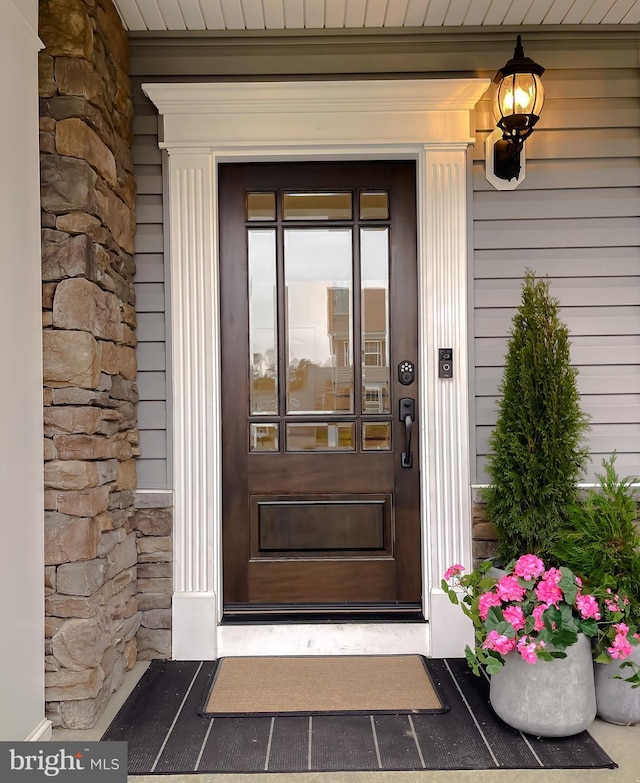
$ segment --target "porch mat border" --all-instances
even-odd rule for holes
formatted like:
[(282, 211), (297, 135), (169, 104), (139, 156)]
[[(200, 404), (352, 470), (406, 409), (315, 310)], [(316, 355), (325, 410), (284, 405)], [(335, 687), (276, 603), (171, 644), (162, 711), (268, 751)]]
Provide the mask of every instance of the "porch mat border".
[(522, 734), (507, 726), (490, 710), (487, 679), (473, 676), (464, 659), (426, 659), (427, 666), (438, 691), (450, 707), (448, 712), (435, 715), (329, 715), (302, 717), (206, 718), (196, 713), (202, 694), (213, 674), (214, 661), (153, 661), (101, 739), (102, 741), (128, 741), (129, 775), (276, 772), (470, 770), (507, 769), (615, 769), (617, 765), (587, 732), (565, 739), (544, 739)]
[[(209, 703), (225, 660), (239, 660), (222, 658), (215, 661), (211, 676), (211, 681), (205, 690), (198, 708), (199, 715), (210, 718), (271, 717), (289, 717), (335, 715), (426, 714), (441, 714), (449, 710), (430, 674), (426, 657), (416, 653), (392, 655), (359, 655), (337, 656), (321, 655), (304, 657), (305, 662), (313, 660), (343, 661), (349, 659), (389, 659), (414, 658), (420, 661), (425, 675), (434, 695), (440, 706), (412, 708), (340, 709), (333, 708), (319, 709), (279, 710), (207, 710)], [(271, 659), (277, 658), (284, 661), (288, 658), (292, 661), (300, 659), (304, 656), (265, 656)], [(247, 660), (258, 656), (246, 656)]]

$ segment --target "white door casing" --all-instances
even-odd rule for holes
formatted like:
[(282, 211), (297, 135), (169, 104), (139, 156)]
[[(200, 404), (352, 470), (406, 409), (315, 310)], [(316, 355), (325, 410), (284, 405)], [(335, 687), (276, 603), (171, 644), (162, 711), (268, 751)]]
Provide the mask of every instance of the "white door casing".
[[(468, 384), (467, 261), (469, 253), (467, 204), (470, 181), (467, 151), (473, 140), (473, 109), (489, 84), (487, 79), (463, 79), (282, 82), (267, 83), (145, 84), (142, 88), (161, 113), (160, 146), (168, 151), (170, 328), (174, 499), (173, 659), (206, 659), (235, 654), (304, 654), (372, 652), (417, 652), (436, 657), (462, 654), (471, 631), (459, 608), (452, 606), (439, 587), (443, 571), (454, 562), (472, 566)], [(429, 624), (290, 626), (220, 626), (222, 615), (220, 341), (219, 322), (217, 164), (226, 161), (396, 159), (416, 160), (418, 197), (419, 371), (418, 431), (423, 464), (421, 479), (424, 608)], [(453, 348), (454, 378), (438, 379), (438, 347)]]

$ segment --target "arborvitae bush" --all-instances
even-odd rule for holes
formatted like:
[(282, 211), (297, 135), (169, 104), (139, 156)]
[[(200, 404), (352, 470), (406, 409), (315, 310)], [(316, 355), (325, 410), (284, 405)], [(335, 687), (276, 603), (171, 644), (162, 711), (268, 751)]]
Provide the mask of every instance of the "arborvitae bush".
[(491, 436), (487, 470), (492, 482), (484, 494), (487, 505), (487, 516), (495, 525), (499, 538), (498, 556), (506, 562), (525, 553), (534, 553), (552, 563), (554, 559), (550, 549), (550, 542), (556, 531), (566, 524), (570, 507), (577, 501), (577, 484), (583, 476), (589, 456), (583, 439), (590, 424), (581, 409), (576, 380), (577, 371), (570, 363), (570, 345), (568, 329), (558, 316), (559, 301), (549, 295), (549, 280), (537, 280), (533, 271), (527, 270), (523, 284), (521, 304), (514, 318), (506, 356), (497, 423)]

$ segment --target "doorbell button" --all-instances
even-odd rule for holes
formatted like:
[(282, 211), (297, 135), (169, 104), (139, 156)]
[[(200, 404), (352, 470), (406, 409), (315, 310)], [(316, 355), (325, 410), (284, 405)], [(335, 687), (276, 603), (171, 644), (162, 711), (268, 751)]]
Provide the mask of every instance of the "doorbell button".
[(453, 378), (453, 350), (450, 348), (439, 348), (439, 365), (438, 372), (439, 378)]

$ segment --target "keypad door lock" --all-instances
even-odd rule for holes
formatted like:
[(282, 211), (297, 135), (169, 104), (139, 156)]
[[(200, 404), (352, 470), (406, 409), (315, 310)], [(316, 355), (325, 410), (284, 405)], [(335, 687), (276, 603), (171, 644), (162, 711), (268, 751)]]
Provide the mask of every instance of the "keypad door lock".
[(403, 385), (409, 385), (413, 383), (415, 379), (415, 368), (413, 363), (408, 360), (402, 360), (398, 366), (398, 374), (399, 382)]

